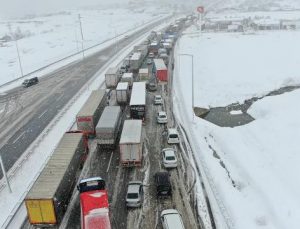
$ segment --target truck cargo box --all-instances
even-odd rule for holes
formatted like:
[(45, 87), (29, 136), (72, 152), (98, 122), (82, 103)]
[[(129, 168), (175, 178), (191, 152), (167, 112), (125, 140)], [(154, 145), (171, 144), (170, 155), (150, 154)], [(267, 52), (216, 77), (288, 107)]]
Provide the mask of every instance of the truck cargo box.
[(106, 87), (109, 88), (114, 88), (116, 87), (118, 82), (119, 82), (119, 69), (116, 67), (112, 67), (114, 68), (109, 68), (105, 74), (105, 79)]
[(135, 52), (130, 59), (130, 67), (131, 71), (136, 73), (140, 67), (142, 63), (143, 59), (142, 54), (139, 52)]
[(60, 224), (67, 207), (67, 206), (76, 183), (76, 174), (78, 171), (81, 163), (81, 159), (85, 151), (84, 141), (82, 133), (65, 133), (53, 153), (51, 157), (25, 198), (25, 203), (30, 224), (38, 226), (52, 226)]
[(142, 143), (143, 145), (142, 136), (142, 121), (140, 120), (125, 120), (123, 128), (119, 145), (120, 151), (120, 159), (123, 166), (141, 166), (142, 162)]
[(131, 118), (136, 119), (143, 119), (145, 118), (146, 110), (146, 83), (144, 82), (134, 82), (133, 84), (131, 96), (130, 101), (130, 110)]
[(107, 102), (107, 98), (106, 91), (107, 90), (101, 89), (92, 91), (90, 96), (76, 116), (77, 128), (78, 130), (82, 131), (87, 134), (92, 135), (96, 134), (95, 133), (95, 127), (98, 122), (101, 115)]
[(103, 146), (108, 146), (113, 147), (116, 143), (117, 138), (120, 131), (120, 127), (122, 122), (122, 114), (121, 110), (119, 106), (107, 106), (104, 110), (100, 119), (96, 127), (96, 134), (97, 144)]
[(153, 62), (154, 62), (153, 67), (153, 72), (155, 73), (156, 77), (159, 81), (168, 81), (168, 71), (163, 59), (154, 59)]
[(118, 85), (116, 89), (116, 99), (118, 104), (126, 104), (128, 103), (129, 93), (129, 86), (128, 82), (121, 82), (119, 83), (118, 84)]
[(146, 81), (146, 83), (149, 79), (149, 72), (148, 68), (143, 68), (139, 69), (139, 81)]
[(121, 82), (128, 82), (129, 84), (129, 88), (132, 88), (133, 80), (133, 73), (124, 73), (121, 78)]

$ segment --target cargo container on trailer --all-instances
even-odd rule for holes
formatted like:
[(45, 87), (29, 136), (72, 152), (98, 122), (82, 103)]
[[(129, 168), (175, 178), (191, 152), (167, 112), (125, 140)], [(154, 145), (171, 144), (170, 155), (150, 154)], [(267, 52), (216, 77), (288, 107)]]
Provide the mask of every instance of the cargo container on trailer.
[(129, 93), (129, 86), (128, 82), (121, 82), (119, 83), (118, 84), (118, 85), (116, 89), (116, 97), (117, 103), (121, 105), (123, 104), (123, 105), (128, 103)]
[(130, 101), (130, 110), (131, 118), (136, 119), (143, 119), (145, 118), (146, 110), (146, 83), (144, 82), (134, 82), (133, 84), (131, 96)]
[(133, 80), (133, 73), (124, 73), (121, 78), (121, 82), (128, 82), (129, 84), (129, 88), (132, 88)]
[(104, 147), (114, 147), (118, 138), (120, 130), (120, 127), (122, 123), (122, 115), (121, 108), (118, 106), (107, 106), (104, 110), (98, 123), (96, 127), (96, 140), (98, 145)]
[(162, 81), (168, 81), (168, 70), (165, 64), (163, 59), (154, 59), (153, 62), (154, 62), (153, 67), (153, 72), (155, 73), (157, 80)]
[(105, 74), (105, 83), (107, 88), (115, 88), (117, 85), (119, 81), (120, 77), (119, 73), (119, 69), (116, 67), (112, 67), (114, 68), (109, 68)]
[(140, 120), (125, 120), (121, 136), (119, 145), (120, 151), (120, 159), (123, 166), (141, 166), (142, 162), (142, 147), (143, 143), (142, 138), (142, 121)]
[(143, 68), (139, 69), (139, 81), (143, 82), (141, 81), (146, 81), (146, 83), (149, 79), (149, 72), (148, 68)]
[(65, 133), (53, 153), (46, 165), (26, 196), (25, 199), (25, 203), (30, 224), (41, 227), (58, 226), (62, 220), (76, 183), (76, 176), (81, 164), (81, 159), (84, 154), (85, 150), (83, 135), (82, 133)]
[(98, 122), (101, 115), (107, 102), (107, 95), (106, 90), (102, 89), (98, 89), (100, 90), (94, 90), (89, 97), (81, 109), (78, 113), (76, 117), (77, 129), (85, 133), (85, 134), (94, 135), (95, 133), (95, 127)]
[(139, 68), (140, 68), (141, 65), (143, 60), (142, 55), (140, 52), (137, 52), (133, 53), (133, 54), (130, 59), (130, 70), (135, 73), (137, 73)]
[(142, 56), (142, 60), (143, 59), (147, 56), (148, 52), (148, 46), (146, 45), (141, 44), (141, 45), (134, 46), (134, 52), (140, 52)]

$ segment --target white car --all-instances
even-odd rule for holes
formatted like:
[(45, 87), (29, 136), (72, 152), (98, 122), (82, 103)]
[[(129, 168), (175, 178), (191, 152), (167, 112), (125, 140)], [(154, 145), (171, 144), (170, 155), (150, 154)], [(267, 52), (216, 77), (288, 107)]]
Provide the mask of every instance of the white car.
[(177, 166), (177, 159), (175, 151), (173, 148), (166, 148), (162, 150), (163, 164), (165, 168), (176, 168)]
[(165, 209), (167, 210), (163, 210), (161, 214), (161, 220), (163, 228), (164, 229), (171, 229), (169, 228), (176, 229), (185, 229), (182, 219), (181, 215), (180, 214), (177, 210), (173, 209)]
[(157, 118), (157, 123), (162, 124), (168, 123), (167, 122), (167, 116), (166, 112), (162, 111), (160, 111), (159, 113), (158, 111)]
[(160, 95), (155, 95), (154, 98), (154, 105), (161, 105), (163, 103), (162, 96)]
[(127, 208), (130, 207), (139, 207), (142, 205), (143, 195), (143, 185), (141, 181), (132, 181), (128, 183), (126, 199), (126, 204)]
[(169, 128), (168, 130), (168, 134), (167, 143), (170, 144), (176, 144), (180, 143), (179, 135), (176, 129), (174, 128)]

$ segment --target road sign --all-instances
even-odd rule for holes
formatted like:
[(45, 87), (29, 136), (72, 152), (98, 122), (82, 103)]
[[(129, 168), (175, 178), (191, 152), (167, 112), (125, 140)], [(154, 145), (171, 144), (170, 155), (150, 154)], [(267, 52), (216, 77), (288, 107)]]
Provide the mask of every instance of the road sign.
[(204, 13), (204, 7), (202, 6), (198, 6), (197, 9), (198, 12), (200, 13)]

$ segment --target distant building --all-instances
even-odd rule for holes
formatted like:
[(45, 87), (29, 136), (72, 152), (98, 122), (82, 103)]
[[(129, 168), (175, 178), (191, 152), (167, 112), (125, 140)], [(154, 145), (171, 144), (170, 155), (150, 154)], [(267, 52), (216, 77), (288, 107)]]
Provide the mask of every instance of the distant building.
[(300, 29), (300, 20), (281, 20), (280, 23), (280, 28), (284, 30), (293, 30)]
[(269, 20), (265, 19), (263, 20), (254, 20), (252, 25), (255, 30), (279, 30), (280, 28), (280, 21), (278, 20)]

